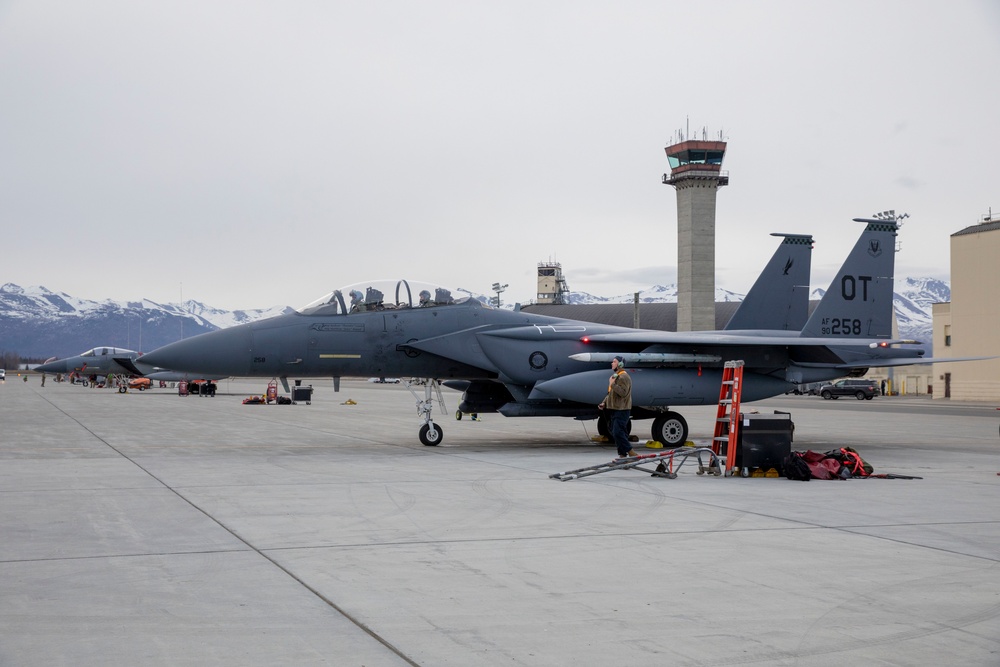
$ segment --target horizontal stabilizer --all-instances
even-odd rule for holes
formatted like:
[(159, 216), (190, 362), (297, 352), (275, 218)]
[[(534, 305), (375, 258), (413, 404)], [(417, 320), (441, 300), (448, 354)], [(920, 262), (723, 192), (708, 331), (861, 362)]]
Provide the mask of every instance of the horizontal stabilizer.
[(934, 358), (898, 358), (869, 360), (865, 363), (854, 363), (838, 364), (833, 368), (844, 369), (867, 367), (894, 367), (914, 365), (926, 365), (931, 364), (996, 359), (998, 356), (980, 356), (974, 357)]

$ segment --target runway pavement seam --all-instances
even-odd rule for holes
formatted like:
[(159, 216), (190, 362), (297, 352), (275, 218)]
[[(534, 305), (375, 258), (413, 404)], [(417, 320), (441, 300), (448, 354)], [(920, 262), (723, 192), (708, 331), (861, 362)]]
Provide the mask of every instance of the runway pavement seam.
[(684, 535), (708, 535), (722, 533), (729, 534), (816, 530), (831, 529), (821, 526), (799, 526), (780, 528), (753, 528), (730, 530), (682, 530), (635, 532), (604, 532), (597, 534), (574, 534), (458, 539), (422, 540), (342, 544), (310, 545), (301, 545), (285, 547), (262, 548), (267, 552), (325, 549), (347, 549), (381, 547), (401, 547), (427, 545), (509, 543), (551, 540), (657, 537)]
[(64, 562), (122, 558), (130, 558), (197, 555), (204, 555), (234, 553), (246, 553), (251, 550), (250, 546), (246, 549), (223, 549), (188, 551), (136, 553), (106, 554), (98, 554), (86, 556), (71, 556), (61, 557), (0, 560), (0, 564), (47, 562)]

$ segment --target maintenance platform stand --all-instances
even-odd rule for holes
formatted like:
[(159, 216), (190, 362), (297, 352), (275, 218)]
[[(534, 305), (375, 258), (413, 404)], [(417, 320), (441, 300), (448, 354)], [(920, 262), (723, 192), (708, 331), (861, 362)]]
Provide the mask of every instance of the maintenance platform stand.
[(664, 148), (672, 171), (663, 175), (662, 183), (675, 187), (677, 202), (678, 246), (678, 286), (677, 331), (716, 330), (715, 313), (715, 226), (717, 189), (729, 183), (728, 172), (721, 169), (727, 143), (721, 139), (717, 141), (684, 139), (684, 135), (680, 135), (680, 141)]

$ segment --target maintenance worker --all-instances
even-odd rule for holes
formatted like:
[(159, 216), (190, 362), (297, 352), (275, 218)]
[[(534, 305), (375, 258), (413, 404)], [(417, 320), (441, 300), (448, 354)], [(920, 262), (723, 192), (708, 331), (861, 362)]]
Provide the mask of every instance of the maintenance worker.
[(632, 448), (627, 430), (632, 405), (631, 394), (631, 378), (624, 370), (625, 360), (620, 356), (615, 356), (611, 363), (613, 373), (609, 380), (608, 395), (598, 406), (599, 410), (606, 411), (606, 420), (611, 438), (616, 444), (619, 457), (638, 456)]

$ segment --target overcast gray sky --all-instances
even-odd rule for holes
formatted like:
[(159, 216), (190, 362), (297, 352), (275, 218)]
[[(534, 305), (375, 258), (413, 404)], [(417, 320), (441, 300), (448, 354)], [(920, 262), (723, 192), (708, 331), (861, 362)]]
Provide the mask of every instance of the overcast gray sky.
[(850, 219), (891, 208), (911, 214), (901, 233), (896, 275), (948, 277), (950, 235), (993, 209), (1000, 216), (1000, 2), (985, 1), (543, 2), (113, 1), (0, 0), (0, 227), (4, 243), (0, 284), (40, 285), (89, 299), (195, 299), (227, 309), (303, 304), (336, 287), (376, 277), (425, 280), (487, 293), (494, 282), (508, 283), (504, 301), (532, 299), (538, 261), (559, 260), (572, 289), (610, 296), (676, 281), (676, 205), (674, 189), (659, 182), (668, 167), (663, 149), (679, 127), (725, 133), (730, 184), (717, 195), (717, 285), (745, 293), (777, 245), (770, 231), (814, 234), (813, 284), (824, 287), (862, 229)]

